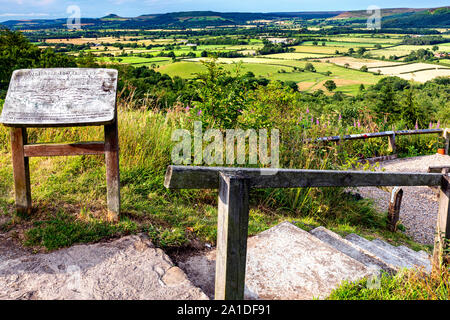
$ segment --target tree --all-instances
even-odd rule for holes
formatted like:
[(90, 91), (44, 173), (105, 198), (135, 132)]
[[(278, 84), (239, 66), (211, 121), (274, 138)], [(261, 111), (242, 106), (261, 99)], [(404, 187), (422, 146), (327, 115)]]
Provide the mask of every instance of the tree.
[(336, 83), (332, 80), (328, 80), (324, 83), (324, 87), (330, 92), (336, 89), (337, 88)]
[(363, 65), (360, 69), (360, 71), (364, 72), (368, 72), (368, 67), (365, 65)]
[(359, 47), (357, 50), (357, 54), (359, 55), (363, 55), (367, 50), (367, 49), (363, 47)]
[(348, 54), (350, 54), (350, 55), (355, 53), (354, 49), (353, 48), (349, 48), (348, 50)]
[(436, 45), (435, 44), (432, 48), (433, 51), (438, 51), (439, 49), (440, 48)]
[(305, 64), (305, 68), (303, 68), (307, 71), (314, 72), (316, 71), (314, 66), (313, 64), (308, 62), (308, 63)]

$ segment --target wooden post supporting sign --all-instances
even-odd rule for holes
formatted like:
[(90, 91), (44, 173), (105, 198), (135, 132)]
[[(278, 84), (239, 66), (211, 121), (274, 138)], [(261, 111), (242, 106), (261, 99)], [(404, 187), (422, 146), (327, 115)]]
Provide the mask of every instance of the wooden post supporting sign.
[[(66, 69), (31, 69), (17, 70), (13, 73), (0, 120), (6, 126), (11, 127), (11, 144), (15, 191), (16, 207), (18, 213), (31, 214), (31, 194), (29, 164), (29, 157), (92, 155), (104, 154), (106, 165), (107, 197), (109, 216), (111, 220), (117, 220), (120, 213), (120, 189), (118, 128), (116, 104), (117, 81), (118, 75), (117, 70), (109, 69), (85, 69), (70, 68)], [(27, 137), (27, 128), (70, 127), (76, 126), (104, 126), (105, 134), (105, 141), (99, 142), (85, 142), (69, 144), (28, 144)]]

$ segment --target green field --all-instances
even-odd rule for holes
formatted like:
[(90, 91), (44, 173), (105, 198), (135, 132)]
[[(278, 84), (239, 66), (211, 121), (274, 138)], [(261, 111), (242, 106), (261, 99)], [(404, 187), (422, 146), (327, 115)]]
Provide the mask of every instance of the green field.
[(408, 55), (410, 52), (415, 51), (419, 49), (427, 49), (431, 50), (433, 46), (427, 45), (422, 46), (418, 45), (400, 45), (398, 46), (376, 50), (372, 50), (371, 49), (370, 54), (376, 57), (380, 57), (384, 56), (389, 59), (389, 56), (394, 55), (400, 57)]
[[(305, 87), (309, 89), (319, 82), (327, 80), (334, 80), (338, 87), (339, 91), (349, 94), (356, 94), (361, 83), (366, 85), (375, 84), (381, 77), (371, 73), (363, 72), (338, 66), (333, 64), (321, 62), (312, 62), (317, 72), (312, 72), (306, 71), (302, 72), (294, 69), (294, 67), (301, 68), (305, 67), (307, 61), (290, 60), (259, 58), (236, 58), (234, 59), (218, 59), (222, 66), (225, 70), (232, 71), (239, 67), (240, 73), (252, 72), (258, 77), (264, 77), (271, 80), (290, 81), (294, 81), (298, 83), (304, 83), (311, 85)], [(201, 73), (206, 71), (206, 67), (200, 62), (190, 61), (183, 61), (162, 66), (157, 70), (170, 76), (177, 76), (189, 79), (195, 78), (197, 73)], [(329, 76), (324, 73), (331, 72)]]

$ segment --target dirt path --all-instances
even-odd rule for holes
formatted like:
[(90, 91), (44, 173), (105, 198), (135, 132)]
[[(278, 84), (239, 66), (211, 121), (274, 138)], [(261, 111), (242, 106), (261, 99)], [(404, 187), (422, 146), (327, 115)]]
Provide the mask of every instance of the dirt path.
[[(400, 216), (400, 223), (406, 227), (406, 233), (412, 237), (415, 241), (425, 244), (433, 244), (437, 219), (438, 205), (436, 192), (428, 187), (403, 187), (404, 192)], [(427, 172), (429, 166), (435, 166), (450, 165), (450, 156), (439, 155), (435, 155), (391, 160), (380, 163), (381, 167), (386, 169), (386, 171), (399, 172)], [(365, 187), (363, 188), (358, 188), (359, 192), (363, 197), (373, 199), (377, 207), (383, 211), (387, 211), (390, 198), (390, 194), (375, 187)]]
[(193, 285), (182, 270), (174, 265), (170, 258), (160, 249), (154, 247), (144, 234), (124, 237), (114, 241), (83, 245), (77, 245), (49, 253), (31, 254), (0, 234), (0, 300), (7, 299), (28, 299), (111, 300), (197, 300), (207, 299), (206, 295), (198, 288)]

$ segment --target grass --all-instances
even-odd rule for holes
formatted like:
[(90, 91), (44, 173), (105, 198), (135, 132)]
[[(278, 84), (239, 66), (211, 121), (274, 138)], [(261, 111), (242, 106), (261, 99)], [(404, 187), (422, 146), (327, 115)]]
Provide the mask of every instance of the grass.
[[(264, 56), (260, 58), (249, 58), (219, 59), (218, 62), (228, 62), (221, 65), (224, 69), (229, 70), (236, 68), (235, 64), (229, 62), (235, 62), (243, 61), (241, 68), (241, 73), (252, 72), (258, 77), (258, 76), (267, 78), (271, 80), (294, 81), (298, 83), (305, 82), (312, 82), (311, 87), (316, 83), (321, 81), (330, 79), (338, 82), (339, 91), (348, 94), (354, 95), (358, 92), (360, 83), (367, 85), (378, 83), (380, 77), (371, 73), (351, 69), (324, 62), (311, 62), (314, 66), (317, 72), (299, 72), (294, 70), (294, 67), (305, 68), (307, 61), (290, 60), (276, 59)], [(195, 78), (197, 73), (206, 72), (206, 67), (200, 62), (183, 61), (175, 63), (163, 65), (157, 71), (173, 76), (179, 76), (183, 78), (190, 79)], [(326, 72), (331, 72), (330, 76), (325, 75)], [(354, 83), (356, 78), (358, 83)]]
[[(163, 248), (191, 246), (192, 241), (215, 244), (216, 238), (217, 212), (217, 191), (167, 191), (163, 186), (165, 168), (171, 163), (170, 156), (172, 147), (171, 134), (176, 127), (190, 129), (191, 124), (183, 111), (171, 110), (164, 112), (135, 110), (136, 106), (122, 102), (119, 107), (120, 165), (121, 179), (122, 215), (118, 223), (106, 223), (106, 189), (104, 159), (100, 156), (57, 157), (51, 158), (33, 158), (30, 162), (32, 193), (34, 211), (30, 217), (18, 217), (14, 215), (14, 197), (8, 131), (4, 126), (0, 127), (0, 213), (10, 219), (0, 227), (3, 231), (10, 232), (25, 245), (33, 247), (37, 250), (51, 250), (79, 243), (93, 242), (139, 232), (146, 232), (155, 244)], [(369, 202), (359, 200), (341, 189), (311, 188), (282, 190), (253, 190), (251, 196), (249, 226), (249, 234), (254, 235), (284, 221), (290, 221), (307, 231), (322, 224), (340, 234), (356, 233), (367, 237), (381, 235), (386, 239), (411, 246), (416, 245), (403, 234), (384, 231), (386, 224), (386, 213), (377, 213)], [(52, 141), (56, 143), (101, 140), (103, 132), (100, 127), (29, 129), (29, 139), (31, 143)]]
[(412, 270), (408, 271), (405, 270), (394, 276), (383, 273), (379, 279), (380, 288), (368, 288), (368, 278), (354, 283), (347, 282), (343, 283), (338, 289), (334, 290), (328, 298), (330, 300), (450, 300), (450, 275), (449, 270), (443, 270), (439, 273), (428, 275), (421, 272)]

